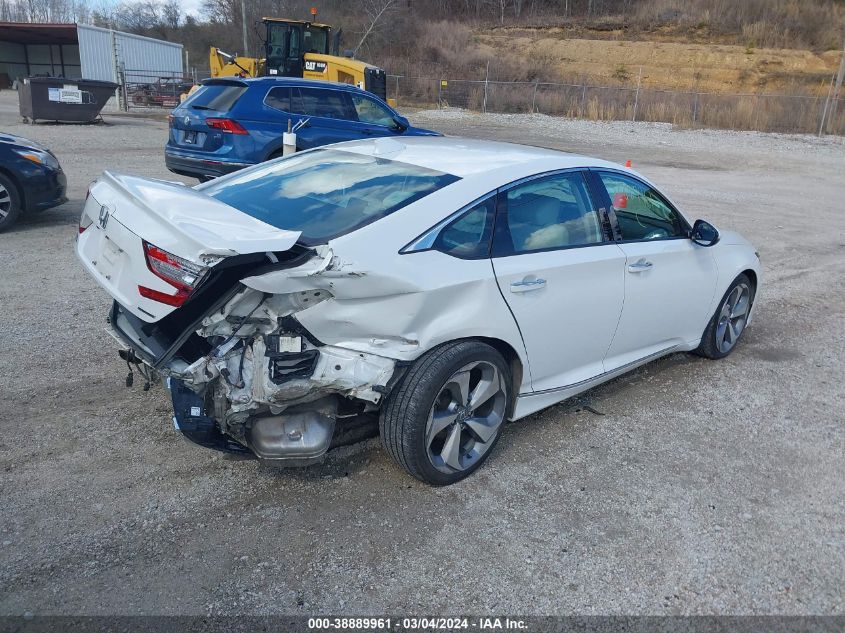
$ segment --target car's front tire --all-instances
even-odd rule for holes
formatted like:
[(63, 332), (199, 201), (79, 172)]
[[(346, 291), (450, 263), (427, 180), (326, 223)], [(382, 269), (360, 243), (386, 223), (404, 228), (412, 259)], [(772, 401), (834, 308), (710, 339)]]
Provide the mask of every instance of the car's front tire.
[(712, 359), (719, 359), (725, 357), (733, 351), (744, 332), (755, 296), (755, 287), (747, 275), (741, 274), (732, 283), (722, 298), (702, 337), (699, 347), (695, 350), (696, 354)]
[(440, 346), (418, 359), (392, 391), (382, 409), (380, 420), (381, 440), (388, 453), (411, 475), (431, 485), (440, 486), (452, 484), (472, 474), (487, 458), (498, 441), (508, 412), (512, 395), (512, 378), (508, 364), (499, 352), (487, 344), (476, 341), (461, 341)]
[(21, 212), (22, 207), (20, 195), (16, 186), (6, 175), (0, 173), (0, 233), (11, 227), (17, 220)]

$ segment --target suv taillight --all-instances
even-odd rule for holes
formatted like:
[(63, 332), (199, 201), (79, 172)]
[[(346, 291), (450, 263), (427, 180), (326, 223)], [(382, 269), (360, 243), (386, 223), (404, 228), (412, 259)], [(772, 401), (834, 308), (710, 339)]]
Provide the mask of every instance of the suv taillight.
[(144, 241), (143, 246), (147, 265), (150, 271), (157, 276), (176, 288), (176, 294), (172, 295), (139, 285), (138, 290), (143, 297), (172, 306), (178, 307), (184, 304), (195, 288), (207, 270), (207, 268), (193, 263)]
[(210, 128), (219, 130), (223, 132), (242, 135), (248, 134), (247, 130), (240, 124), (234, 120), (226, 118), (206, 118), (205, 122)]

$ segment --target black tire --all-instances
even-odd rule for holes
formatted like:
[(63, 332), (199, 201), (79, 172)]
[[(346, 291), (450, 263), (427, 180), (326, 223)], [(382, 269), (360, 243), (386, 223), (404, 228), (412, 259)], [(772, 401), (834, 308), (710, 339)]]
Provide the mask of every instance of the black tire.
[[(462, 341), (439, 346), (417, 360), (391, 392), (382, 408), (379, 423), (382, 444), (393, 459), (415, 478), (435, 486), (449, 485), (465, 478), (477, 470), (492, 452), (499, 439), (510, 408), (512, 396), (512, 379), (509, 365), (498, 351), (486, 344), (476, 341)], [(428, 419), (435, 405), (435, 399), (440, 397), (449, 380), (469, 364), (478, 363), (487, 367), (495, 366), (499, 373), (500, 393), (504, 393), (504, 409), (501, 415), (503, 421), (498, 425), (494, 436), (478, 446), (486, 446), (485, 451), (463, 470), (446, 473), (436, 467), (429, 456), (429, 447), (426, 440)], [(497, 401), (496, 408), (501, 404), (501, 396), (496, 395)]]
[[(4, 174), (0, 173), (0, 199), (0, 232), (3, 232), (15, 224), (21, 213), (22, 209), (21, 198), (17, 187), (13, 181)], [(4, 195), (4, 191), (8, 193), (8, 201), (6, 195)]]
[(755, 296), (756, 288), (747, 275), (741, 273), (732, 283), (721, 299), (703, 334), (699, 347), (694, 350), (695, 354), (711, 359), (720, 359), (729, 355), (735, 348), (745, 331), (745, 326), (747, 322), (747, 313), (739, 334), (727, 350), (720, 348), (718, 332), (723, 309), (728, 300), (738, 287), (743, 286), (747, 287), (749, 293), (748, 297), (747, 312), (750, 312)]

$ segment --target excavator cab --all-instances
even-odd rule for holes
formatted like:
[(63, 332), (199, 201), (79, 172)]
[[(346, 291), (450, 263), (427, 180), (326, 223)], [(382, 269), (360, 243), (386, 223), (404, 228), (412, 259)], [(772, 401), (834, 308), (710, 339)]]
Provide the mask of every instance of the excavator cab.
[(264, 18), (263, 21), (266, 26), (266, 74), (290, 77), (303, 77), (303, 71), (307, 69), (306, 54), (332, 55), (332, 28), (328, 25), (295, 20)]
[(335, 34), (329, 25), (306, 21), (274, 18), (262, 18), (266, 31), (264, 59), (244, 57), (227, 54), (214, 47), (210, 49), (209, 63), (212, 77), (230, 76), (253, 77), (265, 76), (296, 77), (345, 83), (358, 86), (386, 100), (386, 74), (383, 69), (349, 57), (338, 55), (340, 30)]

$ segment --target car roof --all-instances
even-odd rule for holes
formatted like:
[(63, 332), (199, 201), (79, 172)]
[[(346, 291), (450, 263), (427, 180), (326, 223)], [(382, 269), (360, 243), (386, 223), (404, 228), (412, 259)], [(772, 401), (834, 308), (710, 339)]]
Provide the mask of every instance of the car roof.
[(447, 173), (463, 178), (500, 171), (505, 171), (516, 178), (557, 169), (596, 167), (631, 170), (612, 162), (556, 150), (512, 143), (455, 137), (419, 136), (399, 139), (385, 138), (351, 141), (333, 145), (333, 149), (377, 156)]
[(342, 90), (360, 92), (363, 90), (354, 85), (344, 83), (321, 80), (309, 79), (293, 77), (279, 77), (268, 76), (264, 77), (247, 78), (229, 77), (223, 77), (208, 79), (202, 82), (206, 85), (225, 84), (247, 85), (245, 86), (268, 85), (326, 88), (337, 90)]

